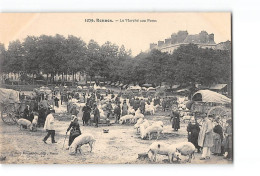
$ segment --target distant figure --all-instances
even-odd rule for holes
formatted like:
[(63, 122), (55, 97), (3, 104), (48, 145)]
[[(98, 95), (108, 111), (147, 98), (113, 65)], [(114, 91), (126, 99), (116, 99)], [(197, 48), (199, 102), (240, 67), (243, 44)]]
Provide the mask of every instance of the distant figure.
[(133, 108), (136, 112), (137, 110), (140, 106), (140, 102), (139, 98), (136, 98), (135, 102), (134, 100), (134, 104)]
[(112, 93), (111, 98), (112, 100), (115, 96), (113, 92)]
[(44, 137), (43, 142), (47, 144), (46, 141), (51, 135), (51, 139), (52, 143), (58, 143), (55, 140), (55, 133), (54, 122), (54, 118), (53, 113), (55, 113), (55, 111), (51, 109), (51, 110), (48, 111), (48, 113), (45, 123), (44, 128), (47, 132), (47, 135)]
[(164, 97), (162, 101), (162, 106), (164, 112), (166, 109), (166, 99)]
[(44, 125), (46, 118), (46, 112), (47, 110), (41, 105), (40, 104), (39, 111), (39, 116), (37, 117), (39, 117), (38, 121), (38, 125), (40, 126), (44, 126)]
[(108, 111), (107, 116), (108, 119), (110, 116), (111, 113), (112, 115), (112, 110), (113, 108), (111, 102), (111, 100), (109, 100), (109, 102), (106, 107), (107, 111)]
[(172, 122), (172, 127), (175, 131), (179, 131), (177, 130), (180, 129), (180, 115), (176, 107), (174, 105), (172, 112), (171, 118)]
[(90, 116), (91, 110), (90, 106), (86, 103), (86, 104), (83, 108), (82, 110), (83, 114), (82, 118), (83, 124), (83, 126), (88, 125), (89, 119), (90, 121)]
[(120, 104), (118, 103), (115, 108), (114, 111), (115, 117), (116, 115), (116, 119), (115, 123), (119, 123), (120, 115), (121, 115), (121, 111)]
[(26, 105), (26, 106), (23, 112), (23, 118), (29, 120), (29, 113), (30, 113), (29, 109), (29, 105)]
[(98, 109), (96, 104), (92, 105), (94, 106), (94, 111), (93, 109), (94, 117), (94, 122), (96, 127), (98, 127), (98, 126), (100, 115), (99, 109)]
[(57, 96), (55, 96), (54, 101), (55, 106), (58, 108), (59, 108), (59, 98), (58, 100)]
[(128, 114), (128, 105), (126, 104), (126, 100), (124, 100), (122, 107), (122, 116), (124, 116)]
[(145, 112), (145, 102), (142, 98), (141, 100), (140, 105), (140, 110), (143, 115)]
[(84, 101), (85, 104), (86, 98), (85, 100), (86, 96), (85, 92), (82, 93), (82, 94)]

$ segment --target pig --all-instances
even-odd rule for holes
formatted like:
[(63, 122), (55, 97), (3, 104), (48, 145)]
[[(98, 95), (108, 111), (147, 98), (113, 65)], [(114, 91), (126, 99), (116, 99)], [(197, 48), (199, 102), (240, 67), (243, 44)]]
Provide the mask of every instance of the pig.
[(90, 152), (92, 152), (93, 147), (93, 143), (96, 141), (92, 135), (90, 134), (85, 134), (87, 133), (83, 134), (82, 134), (74, 139), (73, 143), (71, 144), (69, 148), (70, 154), (76, 154), (78, 150), (80, 154), (81, 152), (81, 146), (85, 144), (89, 144), (90, 148)]

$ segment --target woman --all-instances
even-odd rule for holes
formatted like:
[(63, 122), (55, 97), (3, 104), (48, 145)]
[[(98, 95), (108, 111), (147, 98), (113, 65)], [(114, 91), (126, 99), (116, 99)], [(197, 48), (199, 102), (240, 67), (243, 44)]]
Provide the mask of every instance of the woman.
[(196, 148), (198, 153), (200, 153), (200, 148), (198, 144), (198, 138), (200, 130), (200, 129), (199, 125), (194, 117), (191, 117), (190, 123), (189, 123), (187, 127), (188, 137), (188, 142), (191, 142)]
[(122, 107), (122, 116), (124, 116), (128, 114), (128, 105), (126, 104), (126, 100), (124, 100)]
[(91, 110), (90, 106), (88, 106), (87, 102), (86, 104), (83, 108), (82, 110), (83, 112), (83, 117), (82, 118), (83, 122), (83, 126), (88, 125), (89, 119), (90, 121), (90, 116)]
[[(74, 139), (80, 135), (81, 135), (81, 132), (80, 127), (78, 122), (78, 118), (74, 115), (72, 115), (72, 120), (67, 130), (66, 134), (67, 134), (69, 130), (70, 132), (69, 141), (68, 146), (70, 146), (74, 140)], [(66, 148), (69, 149), (69, 148), (70, 147)]]
[(212, 151), (213, 155), (219, 155), (219, 156), (223, 155), (223, 147), (221, 146), (222, 144), (223, 138), (223, 134), (222, 127), (220, 125), (219, 120), (221, 119), (217, 118), (215, 121), (215, 127), (213, 129), (213, 147), (211, 149), (211, 153)]

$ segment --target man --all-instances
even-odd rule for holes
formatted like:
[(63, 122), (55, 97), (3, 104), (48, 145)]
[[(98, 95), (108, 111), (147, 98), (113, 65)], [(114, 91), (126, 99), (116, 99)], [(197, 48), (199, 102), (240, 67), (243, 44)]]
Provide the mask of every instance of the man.
[(120, 103), (118, 103), (115, 108), (114, 111), (116, 118), (116, 122), (114, 123), (119, 123), (119, 121), (121, 113)]
[(94, 111), (93, 109), (94, 117), (94, 122), (96, 125), (96, 127), (98, 127), (99, 117), (100, 119), (100, 114), (99, 109), (98, 109), (96, 104), (94, 104)]
[(90, 114), (91, 110), (90, 106), (86, 103), (86, 104), (83, 108), (82, 110), (83, 114), (82, 120), (83, 122), (83, 126), (88, 125), (89, 119), (90, 121)]
[(58, 108), (59, 108), (59, 98), (58, 100), (57, 96), (54, 97), (55, 106)]
[(162, 106), (164, 112), (166, 109), (166, 99), (164, 97), (162, 101)]
[(145, 112), (145, 100), (141, 99), (140, 106), (140, 110), (143, 115)]
[(202, 147), (203, 147), (202, 152), (202, 158), (201, 156), (200, 160), (210, 159), (210, 148), (213, 147), (213, 125), (211, 121), (207, 116), (208, 115), (204, 115), (204, 119), (203, 124), (200, 131), (198, 139), (198, 145)]
[(136, 98), (135, 102), (134, 103), (134, 104), (133, 108), (136, 112), (137, 110), (140, 106), (140, 102), (139, 98)]
[(54, 138), (55, 137), (54, 122), (54, 118), (53, 114), (56, 112), (52, 109), (50, 109), (48, 113), (50, 113), (47, 116), (45, 123), (44, 128), (47, 132), (47, 134), (44, 138), (43, 141), (46, 145), (47, 144), (46, 141), (49, 137), (50, 135), (51, 137), (52, 144), (53, 143), (57, 143)]
[(109, 103), (108, 103), (106, 108), (108, 112), (107, 114), (107, 118), (111, 117), (110, 116), (111, 113), (112, 115), (112, 110), (113, 108), (111, 102), (111, 100), (109, 100)]

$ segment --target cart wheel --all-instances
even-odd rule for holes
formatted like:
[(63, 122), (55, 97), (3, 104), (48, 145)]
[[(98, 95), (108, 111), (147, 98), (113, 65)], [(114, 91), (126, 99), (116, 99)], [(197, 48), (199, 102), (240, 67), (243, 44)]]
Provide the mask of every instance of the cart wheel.
[(220, 123), (222, 127), (225, 125), (227, 118), (226, 120), (227, 114), (227, 113), (224, 107), (218, 106), (214, 107), (213, 107), (208, 111), (207, 115), (208, 117), (211, 116), (214, 118), (218, 118), (217, 117), (220, 119)]
[(3, 108), (1, 112), (1, 118), (5, 124), (6, 123), (8, 125), (15, 125), (17, 123), (16, 120), (13, 119), (17, 117), (15, 117), (14, 105), (8, 105), (4, 107)]

